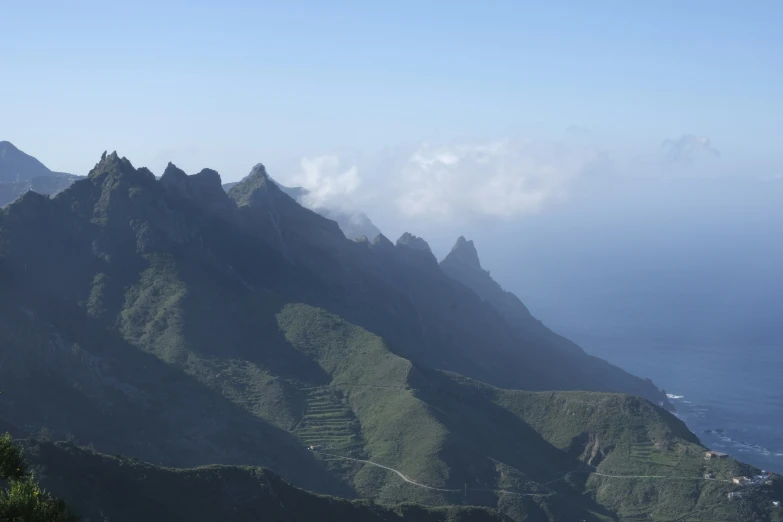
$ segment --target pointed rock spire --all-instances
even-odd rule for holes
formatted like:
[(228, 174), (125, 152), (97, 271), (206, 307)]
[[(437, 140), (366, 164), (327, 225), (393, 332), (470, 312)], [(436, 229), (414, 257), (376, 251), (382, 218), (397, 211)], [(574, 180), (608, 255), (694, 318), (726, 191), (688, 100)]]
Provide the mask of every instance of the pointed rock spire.
[(251, 183), (256, 186), (261, 186), (272, 185), (277, 186), (269, 175), (265, 167), (262, 163), (258, 163), (253, 167), (251, 171), (240, 183), (241, 184), (247, 182)]
[(272, 199), (280, 198), (294, 200), (284, 193), (268, 174), (264, 165), (259, 163), (254, 166), (249, 175), (231, 188), (228, 193), (229, 197), (235, 201), (238, 206), (243, 206), (251, 204), (255, 204), (266, 205)]
[(460, 236), (450, 252), (444, 260), (444, 262), (458, 264), (470, 268), (478, 270), (482, 269), (476, 248), (472, 240), (466, 240), (464, 236)]
[(121, 159), (115, 150), (110, 154), (103, 153), (101, 159), (89, 173), (89, 178), (94, 178), (99, 176), (112, 174), (117, 175), (136, 173), (136, 169), (132, 165), (128, 159), (123, 157)]
[(188, 184), (186, 173), (177, 167), (171, 162), (169, 162), (160, 179), (160, 183), (169, 191), (179, 193), (180, 195), (184, 195), (188, 192), (187, 188)]

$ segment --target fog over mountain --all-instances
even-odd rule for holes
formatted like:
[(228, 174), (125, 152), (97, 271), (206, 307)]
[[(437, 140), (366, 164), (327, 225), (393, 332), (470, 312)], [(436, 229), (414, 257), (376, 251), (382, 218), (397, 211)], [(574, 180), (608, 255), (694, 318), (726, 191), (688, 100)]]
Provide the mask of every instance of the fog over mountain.
[[(742, 170), (708, 138), (689, 134), (649, 144), (647, 153), (633, 155), (596, 146), (587, 135), (572, 130), (558, 141), (503, 140), (478, 144), (443, 146), (421, 145), (352, 165), (336, 159), (307, 161), (306, 175), (295, 172), (284, 178), (308, 184), (308, 190), (321, 194), (318, 203), (323, 207), (364, 209), (383, 232), (393, 235), (409, 229), (426, 238), (440, 260), (449, 252), (455, 235), (468, 234), (481, 246), (483, 263), (534, 309), (570, 331), (589, 325), (602, 325), (604, 334), (622, 327), (630, 333), (711, 338), (728, 335), (772, 340), (781, 332), (775, 319), (783, 307), (777, 296), (783, 287), (783, 247), (778, 239), (783, 231), (783, 171), (770, 164), (757, 171)], [(620, 326), (617, 318), (628, 317)]]
[(783, 241), (783, 167), (774, 159), (747, 165), (707, 137), (691, 134), (663, 139), (636, 153), (597, 146), (588, 131), (571, 130), (558, 142), (503, 141), (478, 145), (424, 146), (382, 157), (357, 169), (354, 183), (341, 192), (331, 191), (334, 204), (350, 208), (352, 196), (372, 210), (371, 217), (383, 232), (409, 229), (427, 238), (438, 259), (445, 259), (457, 233), (471, 237), (481, 252), (481, 263), (505, 289), (518, 295), (536, 317), (592, 352), (636, 374), (651, 378), (678, 397), (674, 404), (690, 426), (719, 447), (740, 453), (759, 465), (783, 470), (783, 446), (780, 441), (783, 396), (773, 369), (783, 351)]

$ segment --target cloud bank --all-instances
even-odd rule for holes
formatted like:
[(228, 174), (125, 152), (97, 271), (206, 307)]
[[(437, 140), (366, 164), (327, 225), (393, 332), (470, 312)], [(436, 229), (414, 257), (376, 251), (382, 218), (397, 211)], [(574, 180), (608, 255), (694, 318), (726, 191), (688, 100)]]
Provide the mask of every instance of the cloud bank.
[(357, 165), (345, 166), (338, 156), (326, 155), (309, 158), (305, 157), (300, 160), (299, 170), (293, 175), (287, 178), (287, 183), (291, 185), (301, 187), (307, 191), (301, 202), (312, 209), (342, 207), (346, 201), (355, 196), (362, 183)]
[(417, 148), (394, 176), (395, 204), (400, 213), (406, 216), (437, 217), (443, 218), (483, 216), (510, 218), (539, 211), (550, 201), (564, 196), (569, 183), (576, 178), (595, 156), (594, 152), (563, 144), (539, 142), (528, 140), (506, 140), (494, 142), (441, 146), (424, 144)]
[(286, 183), (301, 186), (309, 192), (303, 203), (312, 208), (335, 208), (372, 212), (383, 206), (404, 218), (470, 219), (482, 216), (507, 219), (539, 211), (550, 202), (566, 196), (569, 183), (583, 171), (596, 156), (595, 150), (564, 143), (509, 139), (503, 140), (443, 145), (425, 143), (397, 150), (371, 162), (348, 165), (336, 156), (303, 157), (296, 173), (286, 177)]
[(607, 149), (597, 148), (586, 129), (573, 128), (560, 140), (505, 139), (456, 143), (420, 143), (386, 151), (373, 156), (327, 155), (301, 158), (295, 172), (285, 178), (286, 184), (303, 187), (308, 194), (301, 202), (315, 210), (327, 208), (355, 216), (362, 212), (387, 224), (418, 226), (425, 223), (433, 225), (458, 222), (462, 225), (514, 220), (539, 212), (566, 199), (601, 197), (600, 192), (611, 191), (620, 180), (635, 178), (664, 179), (671, 177), (708, 178), (717, 177), (730, 171), (708, 137), (689, 134), (664, 140), (658, 148), (653, 142), (644, 150), (630, 154), (624, 148)]

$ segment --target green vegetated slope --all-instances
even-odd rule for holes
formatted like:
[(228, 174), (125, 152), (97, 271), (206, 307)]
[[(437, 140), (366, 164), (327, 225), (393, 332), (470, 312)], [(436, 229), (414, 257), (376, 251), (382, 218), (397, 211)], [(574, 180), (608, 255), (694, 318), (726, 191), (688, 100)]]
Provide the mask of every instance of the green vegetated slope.
[(426, 522), (490, 522), (511, 520), (494, 510), (475, 507), (424, 508), (416, 505), (385, 507), (369, 501), (352, 501), (312, 494), (292, 486), (270, 471), (260, 468), (215, 465), (186, 469), (164, 468), (121, 457), (108, 456), (68, 443), (54, 443), (38, 440), (23, 441), (25, 453), (46, 488), (58, 491), (69, 499), (71, 508), (86, 522), (110, 520), (114, 522), (136, 522), (142, 520), (150, 522), (212, 522), (222, 520), (243, 521), (296, 522), (324, 521), (345, 522), (401, 521)]
[[(406, 234), (396, 246), (381, 236), (373, 243), (347, 241), (335, 223), (301, 207), (269, 180), (262, 166), (226, 195), (214, 170), (188, 176), (171, 164), (160, 180), (114, 154), (105, 156), (88, 177), (51, 199), (30, 192), (0, 213), (0, 379), (7, 393), (0, 397), (0, 422), (20, 436), (48, 429), (57, 438), (69, 437), (109, 454), (118, 453), (167, 467), (192, 467), (218, 463), (267, 467), (300, 488), (347, 497), (368, 497), (387, 504), (414, 502), (430, 505), (478, 504), (497, 508), (517, 520), (604, 520), (654, 515), (661, 521), (676, 511), (712, 515), (766, 507), (768, 496), (730, 504), (725, 496), (731, 485), (652, 479), (611, 479), (591, 472), (661, 469), (660, 475), (674, 473), (671, 456), (683, 451), (680, 467), (701, 465), (699, 443), (672, 415), (642, 399), (603, 393), (506, 391), (487, 384), (532, 390), (581, 387), (598, 390), (612, 387), (569, 364), (569, 356), (536, 343), (537, 337), (514, 331), (506, 319), (468, 287), (446, 276), (423, 241)], [(649, 383), (636, 388), (654, 400), (661, 394)]]
[[(390, 353), (379, 338), (326, 312), (303, 305), (291, 305), (279, 314), (280, 324), (293, 346), (319, 362), (359, 421), (362, 430), (355, 439), (364, 445), (346, 447), (343, 439), (318, 438), (323, 459), (338, 465), (346, 463), (336, 455), (368, 460), (396, 469), (414, 481), (441, 490), (426, 489), (406, 482), (389, 471), (366, 464), (354, 468), (351, 479), (358, 492), (390, 503), (411, 499), (424, 503), (470, 503), (495, 506), (519, 520), (623, 519), (671, 520), (687, 514), (698, 520), (737, 520), (751, 512), (761, 521), (773, 513), (766, 508), (781, 490), (781, 484), (748, 490), (748, 499), (730, 503), (726, 493), (740, 489), (729, 483), (732, 476), (759, 472), (734, 461), (704, 462), (704, 448), (679, 419), (647, 401), (627, 395), (585, 392), (531, 392), (502, 390), (455, 374), (422, 368)], [(719, 481), (698, 480), (708, 473), (714, 473)]]
[(600, 376), (585, 370), (582, 357), (551, 349), (558, 337), (540, 326), (534, 331), (514, 329), (502, 314), (473, 291), (444, 273), (425, 241), (405, 233), (395, 245), (382, 235), (371, 241), (347, 241), (336, 223), (302, 207), (280, 189), (259, 165), (241, 182), (230, 189), (229, 196), (236, 202), (241, 220), (249, 231), (316, 276), (324, 285), (325, 293), (310, 296), (310, 304), (318, 304), (383, 337), (394, 352), (420, 364), (452, 370), (499, 386), (532, 389), (587, 389), (599, 391), (624, 391), (638, 394), (656, 402), (668, 403), (665, 395), (648, 381), (631, 376), (615, 367)]

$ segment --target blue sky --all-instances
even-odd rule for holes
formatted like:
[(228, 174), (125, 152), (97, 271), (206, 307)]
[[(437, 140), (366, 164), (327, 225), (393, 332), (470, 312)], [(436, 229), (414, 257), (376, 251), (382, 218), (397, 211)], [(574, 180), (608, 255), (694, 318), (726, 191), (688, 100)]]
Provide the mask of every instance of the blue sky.
[(159, 173), (170, 159), (191, 172), (206, 166), (218, 169), (226, 179), (237, 179), (259, 160), (275, 166), (302, 155), (319, 155), (347, 149), (367, 154), (408, 143), (495, 140), (515, 136), (543, 138), (560, 135), (573, 124), (587, 129), (604, 146), (620, 149), (657, 147), (664, 139), (689, 134), (709, 137), (725, 159), (777, 166), (783, 128), (782, 3), (713, 1), (471, 2), (198, 2), (44, 2), (34, 0), (5, 2), (0, 6), (0, 139), (8, 139), (55, 169), (85, 174), (104, 149), (115, 150)]

